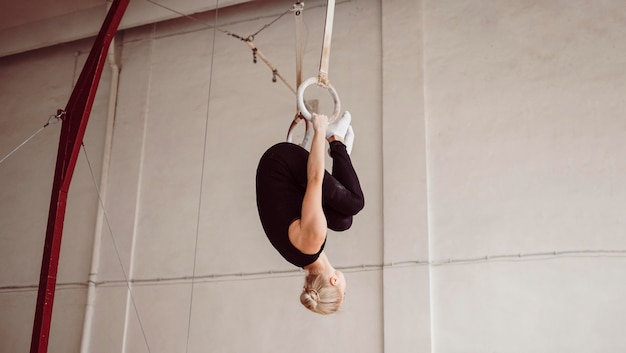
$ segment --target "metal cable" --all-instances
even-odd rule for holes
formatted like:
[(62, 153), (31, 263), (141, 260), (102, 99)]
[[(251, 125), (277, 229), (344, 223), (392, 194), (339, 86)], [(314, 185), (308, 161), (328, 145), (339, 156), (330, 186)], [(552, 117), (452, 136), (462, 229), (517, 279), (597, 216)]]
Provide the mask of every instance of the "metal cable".
[[(190, 334), (192, 314), (196, 270), (199, 234), (199, 230), (201, 218), (203, 187), (203, 182), (205, 171), (205, 165), (208, 135), (208, 130), (210, 113), (212, 85), (213, 72), (215, 53), (216, 31), (213, 31), (211, 53), (211, 58), (209, 70), (208, 88), (207, 95), (207, 104), (205, 124), (203, 148), (201, 168), (199, 188), (199, 193), (197, 213), (196, 231), (194, 249), (192, 273), (189, 306), (188, 321), (186, 343), (185, 353), (189, 351)], [(214, 20), (217, 25), (219, 7), (219, 0), (216, 3), (215, 17)]]
[(2, 163), (27, 143), (44, 129), (48, 126), (52, 124), (56, 124), (61, 117), (65, 114), (64, 110), (61, 114), (61, 112), (57, 113), (57, 115), (50, 115), (46, 123), (41, 127), (34, 133), (29, 137), (21, 143), (0, 160), (0, 164)]
[(105, 222), (109, 231), (109, 235), (111, 239), (115, 253), (123, 275), (125, 284), (140, 327), (141, 332), (148, 352), (151, 353), (144, 327), (138, 310), (131, 286), (132, 281), (130, 279), (124, 268), (116, 241), (109, 220), (97, 183), (84, 142), (80, 145), (82, 146), (87, 163), (97, 194), (100, 205), (102, 209)]

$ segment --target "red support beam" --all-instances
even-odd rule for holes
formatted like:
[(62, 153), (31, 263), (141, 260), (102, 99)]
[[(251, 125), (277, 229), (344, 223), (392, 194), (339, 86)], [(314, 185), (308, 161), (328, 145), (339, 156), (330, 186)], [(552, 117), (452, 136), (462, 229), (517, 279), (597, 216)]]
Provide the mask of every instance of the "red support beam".
[(110, 8), (85, 64), (67, 105), (62, 117), (62, 124), (54, 179), (45, 240), (36, 309), (33, 328), (30, 353), (47, 353), (58, 265), (67, 198), (70, 184), (97, 89), (110, 45), (130, 0), (114, 0)]

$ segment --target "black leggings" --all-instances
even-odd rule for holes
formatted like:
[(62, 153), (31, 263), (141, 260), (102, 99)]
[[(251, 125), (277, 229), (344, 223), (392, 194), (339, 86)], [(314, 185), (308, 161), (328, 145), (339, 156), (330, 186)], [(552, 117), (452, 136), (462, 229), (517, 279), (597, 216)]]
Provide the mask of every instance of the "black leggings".
[[(283, 231), (296, 219), (301, 218), (301, 208), (307, 184), (307, 173), (308, 151), (298, 145), (284, 142), (273, 146), (262, 156), (257, 173), (257, 203), (261, 220), (268, 235), (273, 232), (272, 228), (277, 228)], [(337, 231), (347, 230), (351, 227), (353, 218), (364, 206), (364, 196), (358, 178), (344, 144), (338, 141), (333, 141), (330, 145), (330, 154), (333, 159), (332, 175), (325, 171), (322, 189), (322, 205), (327, 222), (328, 228)]]

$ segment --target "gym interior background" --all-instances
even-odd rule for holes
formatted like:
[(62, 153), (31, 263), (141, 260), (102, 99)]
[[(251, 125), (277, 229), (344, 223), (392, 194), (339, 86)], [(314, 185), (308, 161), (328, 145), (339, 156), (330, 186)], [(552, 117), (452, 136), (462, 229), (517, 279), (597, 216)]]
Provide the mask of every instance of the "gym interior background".
[[(345, 108), (352, 113), (356, 139), (352, 156), (366, 196), (366, 206), (347, 233), (329, 232), (326, 250), (333, 264), (344, 270), (348, 283), (346, 301), (339, 313), (325, 317), (308, 312), (298, 301), (304, 275), (278, 256), (265, 237), (256, 212), (254, 181), (258, 159), (268, 146), (283, 140), (296, 110), (295, 95), (280, 80), (273, 84), (271, 70), (240, 40), (211, 28), (216, 27), (245, 37), (260, 30), (253, 42), (288, 81), (295, 85), (295, 21), (291, 11), (273, 23), (294, 1), (159, 1), (132, 0), (118, 32), (104, 70), (70, 190), (63, 237), (49, 348), (50, 352), (395, 352), (617, 352), (626, 350), (626, 257), (626, 9), (623, 1), (339, 0), (335, 8), (329, 76)], [(67, 10), (48, 2), (5, 20), (0, 34), (0, 157), (6, 154), (47, 123), (49, 116), (64, 108), (109, 4), (93, 0)], [(0, 165), (0, 352), (27, 352), (30, 343), (60, 124), (50, 124)], [(326, 13), (325, 0), (305, 1), (304, 78), (317, 76)], [(28, 13), (42, 16), (19, 22)]]

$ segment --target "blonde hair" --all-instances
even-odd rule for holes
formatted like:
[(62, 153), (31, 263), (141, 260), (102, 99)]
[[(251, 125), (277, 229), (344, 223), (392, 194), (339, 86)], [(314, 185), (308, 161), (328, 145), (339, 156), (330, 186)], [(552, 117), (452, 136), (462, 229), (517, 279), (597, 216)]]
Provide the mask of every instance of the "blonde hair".
[(305, 279), (304, 289), (300, 296), (301, 303), (308, 309), (316, 313), (326, 315), (335, 313), (341, 305), (343, 301), (343, 294), (338, 286), (331, 286), (328, 275), (321, 273), (308, 273)]

